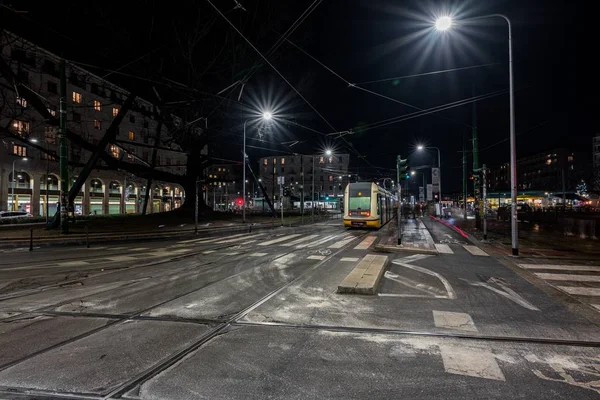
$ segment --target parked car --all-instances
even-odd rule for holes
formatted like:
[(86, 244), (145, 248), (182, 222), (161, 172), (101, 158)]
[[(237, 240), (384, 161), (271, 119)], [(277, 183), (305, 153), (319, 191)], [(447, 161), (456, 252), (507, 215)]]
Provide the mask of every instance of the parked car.
[(31, 218), (34, 216), (33, 215), (27, 212), (23, 211), (1, 211), (0, 214), (0, 219), (15, 218)]

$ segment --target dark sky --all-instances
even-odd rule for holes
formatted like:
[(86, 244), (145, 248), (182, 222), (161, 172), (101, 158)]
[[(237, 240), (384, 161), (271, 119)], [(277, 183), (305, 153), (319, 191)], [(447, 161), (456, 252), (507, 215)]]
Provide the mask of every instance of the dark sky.
[[(512, 20), (513, 32), (517, 144), (519, 156), (561, 146), (591, 153), (591, 137), (598, 131), (592, 114), (586, 113), (582, 98), (593, 93), (598, 79), (584, 72), (582, 56), (595, 46), (593, 36), (583, 34), (586, 10), (583, 2), (538, 0), (434, 1), (327, 0), (320, 3), (289, 39), (337, 74), (340, 78), (286, 42), (268, 59), (323, 117), (327, 124), (266, 64), (246, 85), (241, 101), (255, 108), (268, 104), (279, 108), (283, 116), (323, 133), (351, 129), (355, 132), (341, 139), (279, 124), (268, 143), (253, 143), (259, 147), (282, 149), (278, 142), (296, 139), (307, 142), (295, 148), (303, 152), (326, 147), (367, 157), (365, 161), (353, 156), (352, 168), (369, 177), (387, 173), (394, 177), (393, 171), (371, 167), (395, 168), (395, 155), (410, 156), (412, 166), (430, 164), (435, 153), (414, 153), (417, 142), (441, 148), (445, 190), (458, 190), (462, 174), (460, 152), (464, 135), (472, 135), (472, 104), (465, 105), (373, 129), (370, 124), (478, 95), (484, 95), (508, 89), (507, 24), (498, 18), (468, 22), (471, 17), (502, 12)], [(186, 6), (175, 8), (168, 2), (148, 0), (128, 3), (109, 2), (97, 3), (64, 1), (59, 9), (52, 3), (19, 2), (13, 6), (29, 13), (18, 15), (2, 10), (3, 25), (57, 53), (64, 51), (67, 58), (100, 67), (93, 72), (122, 68), (109, 78), (122, 85), (161, 88), (165, 77), (186, 83), (190, 67), (175, 54), (179, 51), (176, 33), (189, 33), (200, 20), (209, 33), (199, 41), (194, 62), (196, 72), (205, 70), (195, 89), (212, 95), (238, 79), (259, 57), (206, 2), (187, 2)], [(247, 10), (234, 10), (235, 0), (223, 0), (214, 2), (263, 54), (313, 1), (254, 2), (239, 0)], [(492, 165), (508, 161), (509, 108), (507, 92), (477, 103), (477, 122), (482, 162)], [(217, 148), (223, 157), (235, 157), (241, 126), (240, 109), (225, 101), (215, 116), (214, 111), (217, 99), (194, 91), (200, 114), (214, 116), (226, 142)], [(452, 14), (456, 22), (453, 30), (442, 34), (430, 28), (436, 16)], [(485, 64), (493, 65), (433, 75), (402, 79), (408, 75)], [(392, 101), (348, 86), (348, 82), (399, 101)], [(190, 98), (190, 93), (169, 93), (171, 101)], [(252, 148), (248, 154), (259, 158), (266, 151)], [(394, 77), (401, 78), (377, 83), (360, 83)], [(237, 100), (238, 88), (229, 98)], [(226, 57), (230, 50), (236, 57)]]

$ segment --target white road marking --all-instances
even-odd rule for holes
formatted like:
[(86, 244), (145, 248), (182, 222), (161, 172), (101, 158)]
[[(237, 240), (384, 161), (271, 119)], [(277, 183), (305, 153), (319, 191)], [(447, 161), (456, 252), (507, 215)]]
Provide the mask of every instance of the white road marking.
[(123, 256), (105, 257), (108, 259), (112, 261), (120, 262), (123, 261), (134, 261), (138, 259), (135, 257), (130, 256), (126, 256), (122, 255)]
[(539, 309), (529, 302), (527, 301), (513, 290), (505, 285), (500, 283), (495, 283), (503, 289), (501, 290), (496, 288), (487, 283), (483, 282), (475, 281), (470, 281), (463, 278), (459, 278), (468, 283), (472, 286), (478, 286), (486, 288), (530, 310), (536, 311), (540, 311)]
[(337, 249), (341, 248), (356, 239), (354, 237), (350, 237), (350, 238), (340, 241), (329, 246), (328, 248)]
[(372, 245), (376, 238), (376, 236), (368, 236), (360, 243), (356, 246), (353, 248), (356, 250), (365, 250), (369, 248)]
[[(426, 295), (415, 295), (418, 297), (441, 298), (448, 298), (448, 296), (439, 294), (441, 291), (437, 288), (426, 284), (403, 277), (390, 271), (385, 271), (384, 277), (402, 285), (422, 292), (426, 293)], [(413, 294), (403, 294), (402, 298), (403, 297), (413, 297)]]
[(393, 263), (410, 269), (433, 276), (440, 280), (446, 289), (447, 295), (445, 298), (452, 299), (456, 299), (456, 294), (448, 280), (441, 275), (433, 271), (427, 269), (402, 262), (398, 260), (394, 260)]
[(171, 253), (176, 253), (174, 254), (180, 253), (184, 253), (189, 252), (194, 250), (192, 249), (179, 249), (175, 250), (170, 250)]
[(600, 305), (598, 304), (591, 304), (593, 307), (599, 310), (600, 310)]
[[(211, 237), (202, 237), (204, 238), (200, 238), (187, 240), (176, 242), (176, 243), (180, 244), (187, 243), (208, 242), (216, 241), (224, 238), (222, 237), (215, 237), (217, 238)], [(240, 233), (242, 234), (237, 234), (228, 236), (228, 238), (232, 238), (247, 235), (246, 233)]]
[(489, 351), (483, 350), (479, 348), (471, 348), (464, 346), (457, 346), (439, 345), (445, 371), (449, 373), (475, 377), (494, 380), (505, 381), (505, 378), (493, 354)]
[(444, 254), (455, 254), (447, 244), (435, 244), (435, 246), (438, 252)]
[(587, 271), (600, 272), (600, 266), (592, 266), (570, 265), (561, 265), (539, 264), (516, 264), (520, 267), (526, 269), (537, 269), (554, 270), (577, 271)]
[(226, 255), (231, 256), (241, 254), (238, 252), (223, 252), (219, 254), (224, 255)]
[(146, 248), (142, 247), (143, 248), (136, 248), (128, 249), (131, 251), (141, 251), (150, 250), (150, 248)]
[(281, 255), (276, 257), (273, 261), (276, 263), (282, 264), (286, 264), (296, 258), (296, 255), (292, 253), (284, 255)]
[(489, 256), (487, 253), (476, 246), (472, 245), (463, 245), (463, 246), (465, 249), (466, 250), (473, 255), (480, 256)]
[(149, 252), (148, 256), (153, 257), (160, 257), (171, 256), (173, 252), (169, 251), (154, 251), (150, 253)]
[(256, 252), (258, 253), (252, 253), (247, 256), (251, 257), (261, 257), (266, 255), (269, 253), (262, 253)]
[(564, 291), (569, 294), (575, 295), (586, 296), (600, 296), (600, 288), (593, 288), (579, 287), (561, 286), (557, 286), (559, 289)]
[(435, 298), (446, 299), (449, 297), (445, 296), (438, 296), (440, 295), (432, 296), (428, 295), (408, 294), (404, 294), (384, 293), (378, 293), (378, 296), (383, 297), (389, 297), (410, 298), (430, 298), (428, 299)]
[(300, 234), (293, 234), (289, 235), (286, 235), (282, 237), (257, 244), (260, 246), (265, 246), (274, 244), (289, 240), (290, 239), (300, 236)]
[(127, 247), (112, 247), (111, 250), (122, 250), (127, 249)]
[(411, 262), (416, 261), (427, 258), (431, 257), (431, 255), (423, 254), (414, 254), (409, 256), (401, 258), (402, 262)]
[(266, 234), (263, 233), (259, 234), (246, 234), (246, 235), (235, 238), (230, 238), (225, 240), (217, 241), (216, 244), (221, 244), (230, 243), (238, 241), (243, 240), (249, 237), (255, 237), (264, 235)]
[(216, 250), (209, 250), (202, 252), (202, 254), (210, 254), (216, 252)]
[(304, 237), (288, 243), (284, 243), (279, 245), (280, 246), (288, 247), (297, 245), (303, 242), (311, 240), (319, 236), (320, 235), (311, 235)]
[(310, 255), (312, 256), (308, 256), (307, 259), (314, 260), (323, 260), (327, 257), (326, 256)]
[(90, 263), (86, 261), (78, 260), (80, 261), (73, 261), (61, 262), (57, 263), (58, 266), (65, 267), (70, 267), (87, 265)]
[(478, 331), (470, 315), (466, 313), (451, 312), (432, 310), (434, 319), (435, 326), (439, 328), (443, 328), (457, 330), (474, 332)]
[(339, 260), (342, 262), (355, 262), (359, 260), (359, 258), (357, 257), (344, 257)]
[(337, 235), (331, 235), (321, 239), (311, 242), (307, 244), (303, 244), (296, 246), (296, 249), (304, 248), (306, 247), (311, 248), (322, 244), (337, 237)]
[(541, 273), (533, 273), (537, 276), (542, 279), (548, 280), (561, 281), (586, 282), (600, 282), (600, 276), (596, 275), (585, 275), (563, 274)]
[(257, 241), (258, 240), (251, 240), (247, 241), (240, 243), (240, 245), (244, 245), (253, 243)]

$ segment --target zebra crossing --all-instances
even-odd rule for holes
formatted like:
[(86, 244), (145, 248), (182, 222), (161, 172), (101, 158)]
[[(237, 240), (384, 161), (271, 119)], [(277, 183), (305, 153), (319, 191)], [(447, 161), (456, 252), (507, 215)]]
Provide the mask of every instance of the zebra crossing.
[(537, 277), (559, 290), (574, 297), (580, 301), (587, 304), (600, 311), (600, 266), (586, 265), (554, 264), (517, 264), (517, 266), (530, 272)]
[[(474, 256), (478, 256), (489, 257), (489, 254), (477, 246), (464, 244), (456, 244), (452, 247), (458, 248), (462, 248), (470, 254)], [(441, 254), (455, 254), (455, 252), (451, 246), (447, 244), (435, 244), (436, 251)]]

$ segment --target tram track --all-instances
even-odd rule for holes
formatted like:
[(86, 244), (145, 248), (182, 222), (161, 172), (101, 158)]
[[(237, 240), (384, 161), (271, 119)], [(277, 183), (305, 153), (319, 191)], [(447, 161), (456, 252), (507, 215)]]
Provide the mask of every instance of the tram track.
[[(53, 398), (80, 398), (101, 399), (122, 398), (125, 394), (162, 371), (168, 368), (196, 350), (217, 336), (226, 332), (232, 324), (282, 291), (318, 268), (368, 234), (367, 232), (357, 236), (350, 242), (343, 247), (330, 254), (323, 260), (307, 268), (290, 281), (286, 282), (240, 311), (222, 319), (189, 319), (143, 316), (142, 314), (160, 306), (244, 273), (259, 265), (253, 265), (233, 274), (169, 298), (133, 313), (119, 314), (60, 312), (49, 310), (74, 301), (70, 299), (17, 315), (10, 316), (2, 321), (17, 320), (24, 315), (37, 316), (41, 315), (52, 316), (64, 316), (85, 318), (94, 317), (108, 319), (107, 324), (48, 347), (0, 366), (1, 371), (45, 353), (93, 335), (110, 328), (131, 320), (144, 320), (170, 322), (185, 322), (206, 325), (213, 325), (209, 331), (199, 337), (195, 342), (152, 367), (122, 384), (108, 394), (101, 395), (86, 393), (57, 393), (28, 389), (0, 388), (0, 393), (15, 395), (34, 394), (36, 399)], [(267, 260), (260, 260), (259, 263), (269, 263), (295, 252), (304, 250), (294, 248), (282, 253), (278, 253)], [(102, 294), (115, 288), (111, 288), (106, 291), (97, 292), (93, 295)], [(218, 248), (230, 248), (230, 244)], [(195, 254), (208, 250), (204, 248)], [(219, 261), (213, 261), (205, 265), (213, 264)]]

